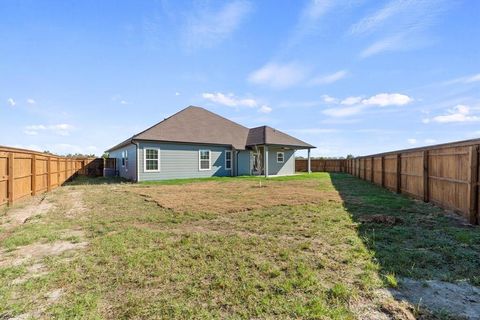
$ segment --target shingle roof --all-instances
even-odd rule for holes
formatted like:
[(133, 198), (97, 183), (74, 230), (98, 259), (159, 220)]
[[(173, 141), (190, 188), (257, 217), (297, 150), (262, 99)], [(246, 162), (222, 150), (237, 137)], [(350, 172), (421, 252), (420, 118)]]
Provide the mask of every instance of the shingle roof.
[(289, 135), (283, 132), (268, 126), (263, 126), (255, 128), (250, 129), (250, 130), (246, 144), (248, 146), (259, 145), (263, 144), (272, 145), (280, 145), (296, 147), (303, 148), (314, 148), (314, 146), (307, 143), (303, 141)]
[(269, 144), (284, 145), (302, 148), (313, 148), (313, 146), (277, 130), (266, 126), (250, 129), (227, 119), (200, 107), (190, 106), (184, 109), (149, 128), (137, 134), (106, 151), (111, 151), (131, 143), (135, 140), (162, 141), (173, 142), (227, 145), (231, 146), (236, 149), (242, 150), (249, 146), (264, 144)]

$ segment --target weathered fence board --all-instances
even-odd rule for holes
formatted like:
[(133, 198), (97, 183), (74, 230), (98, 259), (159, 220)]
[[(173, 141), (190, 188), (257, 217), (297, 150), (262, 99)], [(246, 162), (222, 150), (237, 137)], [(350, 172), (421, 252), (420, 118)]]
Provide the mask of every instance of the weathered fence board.
[(76, 174), (83, 174), (87, 173), (87, 168), (98, 160), (91, 158), (69, 158), (46, 154), (29, 150), (4, 147), (0, 147), (0, 206), (6, 203), (11, 204), (23, 198), (49, 191), (59, 186)]

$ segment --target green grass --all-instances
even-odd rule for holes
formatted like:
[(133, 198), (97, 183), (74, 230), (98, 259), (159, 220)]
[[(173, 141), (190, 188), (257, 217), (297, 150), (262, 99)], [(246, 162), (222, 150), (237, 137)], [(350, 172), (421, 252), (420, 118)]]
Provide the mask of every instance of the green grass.
[(312, 179), (316, 177), (325, 177), (325, 173), (313, 173), (309, 174), (303, 173), (299, 173), (290, 176), (286, 176), (270, 177), (266, 178), (263, 176), (248, 176), (226, 177), (218, 177), (196, 178), (174, 179), (165, 180), (161, 180), (143, 181), (138, 184), (142, 185), (178, 185), (210, 181), (219, 182), (246, 181), (290, 181), (307, 180)]
[(343, 198), (345, 208), (355, 221), (373, 214), (383, 214), (400, 218), (401, 222), (392, 226), (375, 223), (362, 223), (359, 228), (359, 235), (367, 246), (372, 250), (382, 269), (382, 274), (394, 274), (401, 277), (410, 277), (418, 279), (437, 279), (449, 281), (467, 279), (474, 284), (480, 275), (480, 228), (476, 226), (466, 226), (449, 217), (440, 209), (432, 205), (411, 199), (402, 195), (398, 195), (367, 182), (361, 181), (349, 175), (337, 174), (332, 174), (332, 182)]
[[(2, 247), (11, 249), (34, 242), (47, 242), (60, 238), (66, 239), (62, 230), (81, 227), (89, 244), (85, 250), (43, 260), (50, 273), (20, 285), (11, 285), (12, 280), (25, 274), (27, 265), (5, 268), (0, 266), (0, 315), (16, 315), (34, 308), (47, 291), (62, 287), (66, 293), (61, 299), (47, 308), (48, 318), (86, 318), (241, 319), (354, 319), (355, 315), (350, 307), (358, 301), (371, 301), (377, 287), (397, 287), (397, 279), (406, 276), (419, 279), (468, 279), (475, 284), (480, 280), (480, 229), (456, 225), (437, 208), (391, 193), (371, 184), (346, 175), (321, 173), (268, 179), (270, 184), (313, 179), (318, 182), (319, 192), (338, 190), (343, 201), (326, 200), (318, 204), (273, 207), (225, 214), (190, 212), (176, 212), (163, 208), (131, 191), (136, 185), (83, 179), (67, 187), (55, 190), (49, 199), (57, 204), (52, 212), (18, 228), (1, 243)], [(73, 190), (83, 192), (84, 211), (73, 219), (61, 215), (69, 206), (69, 192)], [(393, 226), (359, 222), (360, 217), (372, 214), (394, 215), (403, 221)], [(160, 184), (200, 183), (206, 181), (235, 181), (265, 178), (239, 177), (150, 182), (151, 187)]]

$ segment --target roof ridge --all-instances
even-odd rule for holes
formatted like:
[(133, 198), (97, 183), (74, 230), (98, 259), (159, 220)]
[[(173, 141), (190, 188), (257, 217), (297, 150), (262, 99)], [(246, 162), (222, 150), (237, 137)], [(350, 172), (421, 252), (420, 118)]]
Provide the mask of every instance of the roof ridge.
[(197, 106), (191, 105), (185, 109), (192, 108), (197, 108), (207, 112), (211, 114), (216, 117), (220, 118), (236, 125), (249, 130), (249, 128), (238, 123), (220, 115), (209, 110), (205, 108)]
[(131, 137), (132, 140), (136, 137), (145, 132), (160, 124), (165, 121), (190, 108), (194, 107), (196, 107), (191, 105), (189, 106), (184, 108), (167, 117), (151, 126), (144, 130), (136, 134)]

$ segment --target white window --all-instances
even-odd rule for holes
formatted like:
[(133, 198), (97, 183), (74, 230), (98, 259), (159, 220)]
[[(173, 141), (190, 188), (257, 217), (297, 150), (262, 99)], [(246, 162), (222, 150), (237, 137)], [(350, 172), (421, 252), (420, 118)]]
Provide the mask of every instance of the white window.
[(122, 167), (125, 167), (125, 151), (122, 151)]
[(203, 171), (204, 170), (211, 170), (211, 151), (209, 150), (199, 150), (199, 170)]
[(232, 151), (227, 150), (226, 152), (225, 150), (225, 169), (227, 170), (231, 170), (232, 166)]
[(156, 172), (160, 171), (160, 149), (154, 148), (146, 148), (144, 152), (144, 171), (147, 172)]
[(128, 150), (125, 150), (125, 155), (124, 162), (125, 170), (128, 171)]
[(284, 163), (284, 152), (277, 152), (277, 163)]

